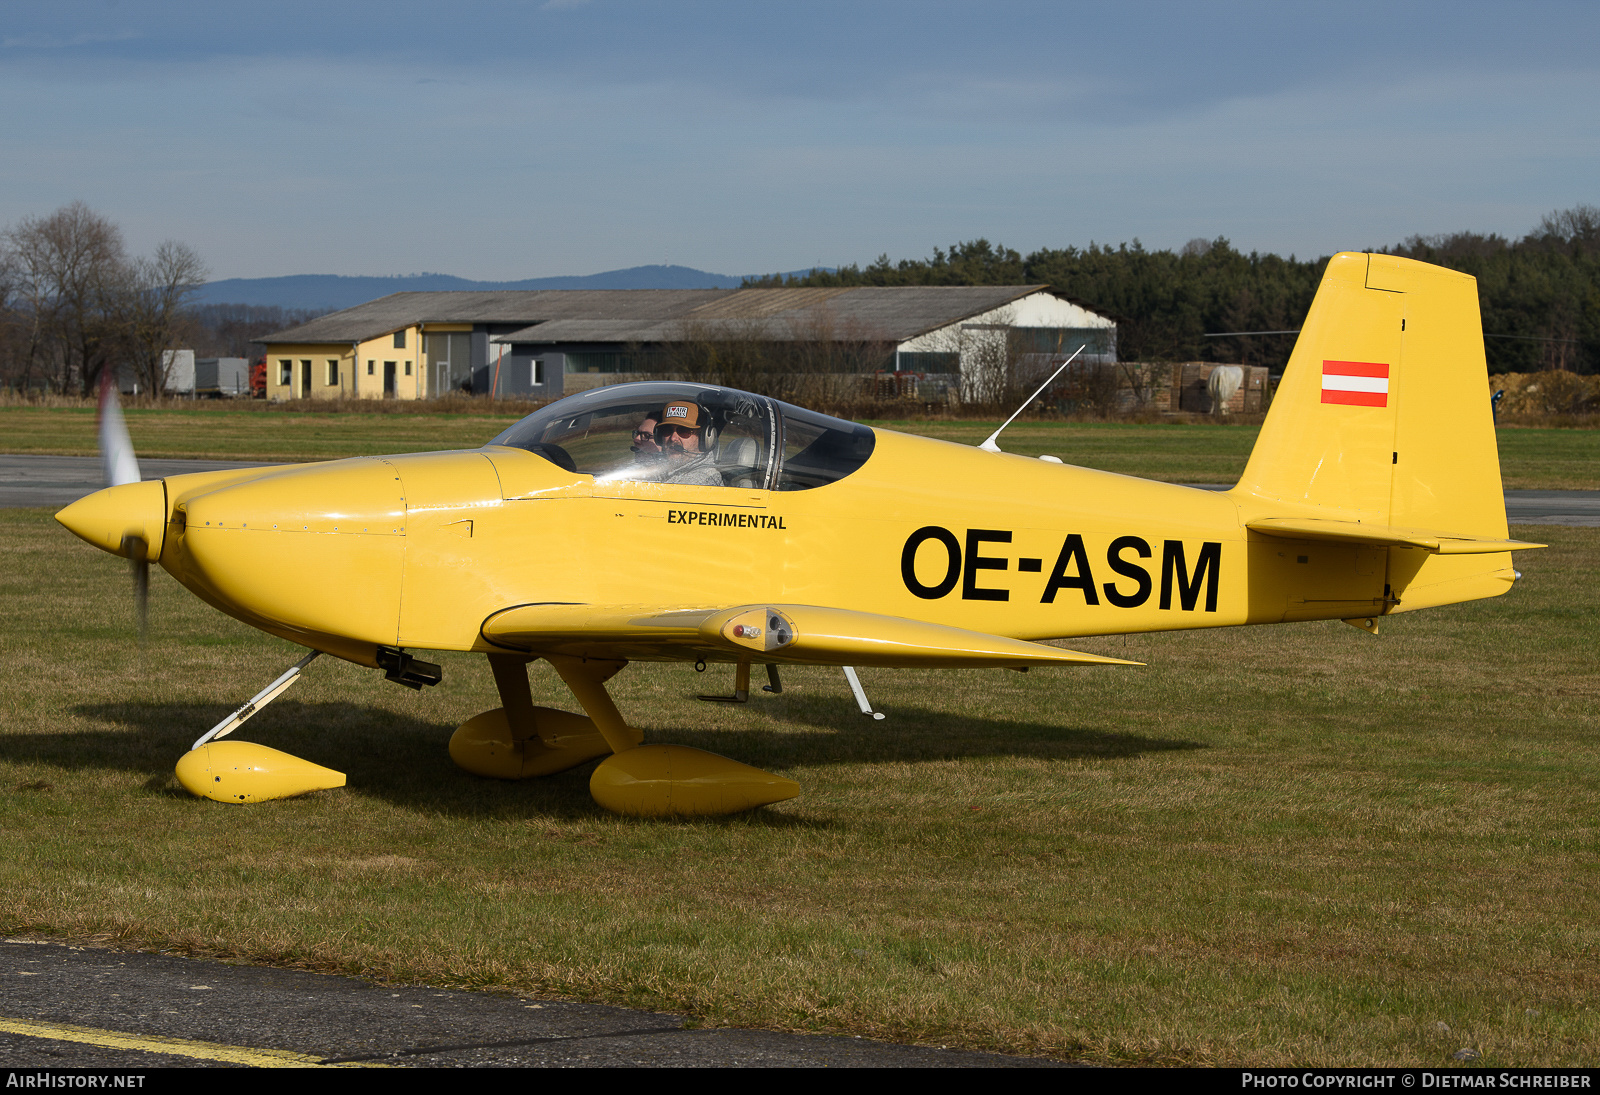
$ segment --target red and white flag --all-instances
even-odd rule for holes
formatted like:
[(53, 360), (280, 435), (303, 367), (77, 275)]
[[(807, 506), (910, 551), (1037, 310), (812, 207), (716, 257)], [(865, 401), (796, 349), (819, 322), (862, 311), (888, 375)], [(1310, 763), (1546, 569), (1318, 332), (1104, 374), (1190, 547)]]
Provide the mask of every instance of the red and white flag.
[(1321, 402), (1326, 403), (1373, 407), (1387, 407), (1390, 365), (1381, 363), (1324, 360), (1322, 375)]

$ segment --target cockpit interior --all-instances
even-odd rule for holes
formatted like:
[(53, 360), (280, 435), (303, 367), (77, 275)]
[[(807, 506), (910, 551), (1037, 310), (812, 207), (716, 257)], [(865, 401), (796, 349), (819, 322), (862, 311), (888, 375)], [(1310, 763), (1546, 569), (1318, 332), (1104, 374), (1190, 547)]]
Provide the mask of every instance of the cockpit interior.
[[(689, 382), (652, 382), (604, 387), (564, 398), (519, 421), (489, 442), (490, 446), (516, 447), (534, 453), (568, 471), (593, 476), (598, 481), (671, 481), (673, 466), (691, 460), (714, 470), (722, 486), (788, 491), (812, 489), (838, 481), (861, 467), (873, 452), (875, 437), (871, 428), (735, 389)], [(666, 417), (667, 409), (691, 403), (694, 428), (689, 431)], [(702, 481), (710, 486), (715, 477), (707, 472)]]

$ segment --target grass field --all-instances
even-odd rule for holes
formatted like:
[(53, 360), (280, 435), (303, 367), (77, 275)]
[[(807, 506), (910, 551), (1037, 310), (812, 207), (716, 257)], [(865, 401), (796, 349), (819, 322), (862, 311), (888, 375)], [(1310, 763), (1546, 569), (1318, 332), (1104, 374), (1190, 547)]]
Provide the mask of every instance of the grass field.
[[(132, 409), (126, 412), (132, 441), (140, 456), (279, 461), (289, 462), (480, 446), (516, 419), (517, 415), (455, 414), (343, 414), (199, 409)], [(1172, 482), (1234, 483), (1242, 472), (1259, 428), (1254, 425), (1171, 424), (1149, 425), (1024, 421), (1012, 425), (1002, 437), (1005, 450), (1026, 455), (1052, 454), (1074, 464)], [(1600, 489), (1600, 430), (1513, 428), (1499, 430), (1503, 480), (1507, 489)], [(94, 410), (0, 405), (0, 452), (93, 455), (97, 451)], [(976, 445), (993, 430), (999, 421), (874, 421), (879, 426)]]
[[(75, 540), (41, 511), (0, 510), (0, 591), (6, 603), (0, 693), (0, 928), (411, 981), (539, 993), (686, 1011), (704, 1023), (860, 1034), (1107, 1063), (1445, 1065), (1471, 1047), (1479, 1065), (1592, 1064), (1600, 1038), (1600, 681), (1595, 672), (1600, 530), (1520, 527), (1513, 534), (1553, 545), (1518, 557), (1526, 578), (1504, 598), (1385, 620), (1380, 638), (1334, 622), (1075, 642), (1077, 646), (1150, 663), (1142, 668), (1027, 673), (874, 671), (862, 675), (886, 722), (861, 718), (838, 671), (793, 671), (785, 693), (736, 708), (694, 702), (693, 693), (727, 685), (683, 667), (631, 666), (613, 682), (621, 708), (654, 739), (709, 748), (798, 779), (801, 798), (731, 819), (655, 823), (603, 815), (587, 796), (588, 770), (511, 784), (472, 778), (451, 766), (444, 747), (455, 724), (498, 703), (482, 659), (445, 655), (445, 682), (420, 694), (384, 683), (379, 674), (326, 659), (239, 734), (349, 772), (348, 788), (244, 808), (193, 799), (177, 788), (171, 767), (193, 738), (286, 667), (300, 651), (219, 616), (158, 572), (153, 583), (150, 643), (138, 649), (124, 564)], [(571, 707), (549, 670), (535, 670), (535, 695)]]

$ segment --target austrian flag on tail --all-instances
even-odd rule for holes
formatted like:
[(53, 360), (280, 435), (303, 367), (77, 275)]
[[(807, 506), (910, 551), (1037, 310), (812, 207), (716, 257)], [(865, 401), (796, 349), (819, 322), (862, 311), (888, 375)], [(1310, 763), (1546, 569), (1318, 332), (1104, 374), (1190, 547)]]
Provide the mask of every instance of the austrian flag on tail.
[(1323, 360), (1321, 403), (1327, 403), (1374, 407), (1387, 407), (1390, 365), (1381, 363)]

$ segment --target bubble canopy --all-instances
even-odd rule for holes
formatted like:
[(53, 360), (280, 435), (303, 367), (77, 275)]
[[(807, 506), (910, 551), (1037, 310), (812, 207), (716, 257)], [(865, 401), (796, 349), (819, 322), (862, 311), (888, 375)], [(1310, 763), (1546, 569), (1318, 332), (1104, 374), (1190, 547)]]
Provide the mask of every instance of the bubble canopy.
[(822, 487), (860, 469), (873, 452), (876, 438), (871, 428), (735, 389), (691, 382), (651, 382), (603, 387), (562, 399), (517, 422), (487, 444), (525, 449), (569, 471), (595, 476), (596, 480), (691, 481), (677, 478), (673, 470), (691, 464), (700, 469), (696, 483), (732, 487), (793, 491)]

